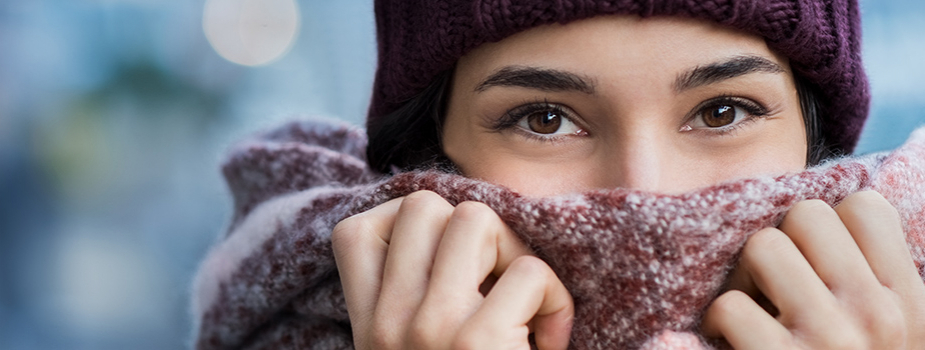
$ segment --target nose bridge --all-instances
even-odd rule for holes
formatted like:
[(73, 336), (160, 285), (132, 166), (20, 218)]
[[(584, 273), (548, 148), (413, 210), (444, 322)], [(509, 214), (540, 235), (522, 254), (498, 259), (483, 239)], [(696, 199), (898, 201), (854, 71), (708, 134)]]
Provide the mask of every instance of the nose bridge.
[(666, 149), (664, 140), (659, 141), (659, 136), (655, 128), (637, 127), (631, 127), (622, 132), (607, 154), (609, 167), (609, 177), (610, 187), (621, 187), (642, 190), (655, 191), (659, 190), (661, 182), (664, 178), (663, 169), (669, 155), (665, 154)]

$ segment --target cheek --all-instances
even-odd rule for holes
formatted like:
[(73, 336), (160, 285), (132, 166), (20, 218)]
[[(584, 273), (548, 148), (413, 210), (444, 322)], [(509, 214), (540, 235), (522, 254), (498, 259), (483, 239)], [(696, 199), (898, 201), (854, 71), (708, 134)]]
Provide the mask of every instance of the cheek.
[(546, 196), (608, 187), (594, 179), (605, 171), (595, 166), (599, 163), (590, 158), (593, 150), (588, 149), (586, 144), (575, 147), (564, 147), (552, 150), (547, 147), (518, 143), (513, 147), (510, 142), (505, 142), (510, 135), (506, 137), (496, 133), (475, 132), (467, 133), (457, 131), (451, 134), (445, 133), (444, 151), (465, 176), (501, 185), (528, 196)]
[(595, 163), (584, 161), (566, 161), (554, 163), (538, 162), (510, 157), (499, 156), (496, 152), (495, 155), (485, 155), (479, 162), (471, 163), (467, 166), (460, 166), (466, 176), (475, 178), (507, 187), (523, 195), (540, 197), (579, 192), (610, 187), (599, 181), (602, 170), (595, 166)]
[[(753, 136), (746, 142), (728, 146), (695, 148), (693, 152), (688, 152), (686, 166), (680, 172), (694, 175), (688, 177), (687, 184), (683, 190), (701, 187), (735, 179), (760, 176), (775, 176), (804, 170), (807, 162), (807, 146), (803, 123), (800, 116), (786, 120), (780, 120), (770, 123), (770, 127)], [(683, 177), (676, 180), (682, 181)]]
[(698, 174), (691, 179), (697, 179), (699, 183), (691, 184), (687, 189), (702, 187), (736, 179), (760, 176), (773, 176), (802, 171), (805, 166), (805, 151), (775, 148), (771, 149), (756, 149), (741, 157), (728, 157), (716, 158), (709, 162), (705, 162), (697, 169), (690, 169), (687, 174)]

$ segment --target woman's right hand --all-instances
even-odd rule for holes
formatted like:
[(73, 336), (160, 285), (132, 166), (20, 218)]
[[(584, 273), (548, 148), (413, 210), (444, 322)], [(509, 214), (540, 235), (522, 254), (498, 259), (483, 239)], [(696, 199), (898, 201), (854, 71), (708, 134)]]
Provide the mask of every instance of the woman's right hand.
[(489, 207), (479, 202), (464, 202), (454, 207), (434, 192), (420, 191), (388, 202), (340, 222), (332, 232), (332, 242), (357, 349), (530, 349), (528, 334), (534, 333), (538, 349), (567, 349), (574, 309), (571, 296), (547, 264), (534, 256)]

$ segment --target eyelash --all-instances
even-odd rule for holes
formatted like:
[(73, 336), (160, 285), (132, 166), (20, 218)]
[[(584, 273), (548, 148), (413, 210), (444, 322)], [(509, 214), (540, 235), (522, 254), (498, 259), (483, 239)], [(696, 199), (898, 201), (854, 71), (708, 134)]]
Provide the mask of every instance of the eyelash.
[[(748, 115), (740, 121), (730, 125), (714, 128), (692, 128), (686, 131), (701, 132), (719, 136), (729, 135), (752, 122), (767, 116), (771, 113), (766, 107), (750, 99), (728, 95), (723, 95), (703, 102), (692, 110), (685, 118), (684, 126), (688, 127), (692, 121), (707, 109), (719, 106), (730, 106), (744, 110)], [(581, 125), (570, 115), (572, 114), (568, 108), (558, 104), (548, 102), (548, 100), (525, 103), (508, 111), (490, 127), (497, 132), (514, 129), (518, 129), (518, 124), (522, 119), (539, 112), (552, 112), (567, 119), (577, 125)], [(533, 140), (549, 142), (558, 141), (569, 135), (546, 136), (541, 135), (525, 130), (519, 130), (525, 136)]]

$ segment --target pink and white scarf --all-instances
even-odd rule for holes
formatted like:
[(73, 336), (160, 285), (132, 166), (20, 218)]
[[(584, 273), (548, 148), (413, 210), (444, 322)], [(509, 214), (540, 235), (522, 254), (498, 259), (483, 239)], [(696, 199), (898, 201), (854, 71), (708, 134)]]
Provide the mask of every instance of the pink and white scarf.
[(602, 190), (545, 198), (526, 197), (500, 186), (436, 171), (409, 172), (387, 177), (371, 172), (364, 159), (366, 143), (364, 131), (335, 123), (295, 122), (242, 143), (231, 152), (223, 169), (235, 200), (234, 218), (227, 234), (207, 255), (194, 282), (193, 306), (196, 349), (352, 349), (351, 331), (330, 242), (332, 227), (345, 217), (418, 190), (432, 190), (454, 203), (472, 200), (488, 204), (558, 275), (574, 299), (576, 311), (570, 349), (712, 349), (715, 344), (703, 340), (696, 331), (703, 312), (721, 288), (748, 236), (763, 228), (776, 226), (791, 206), (801, 200), (817, 198), (834, 205), (851, 193), (872, 188), (886, 197), (901, 214), (910, 248), (921, 276), (925, 277), (925, 128), (916, 131), (905, 145), (890, 153), (837, 159), (796, 174), (732, 181), (674, 196), (623, 189)]

